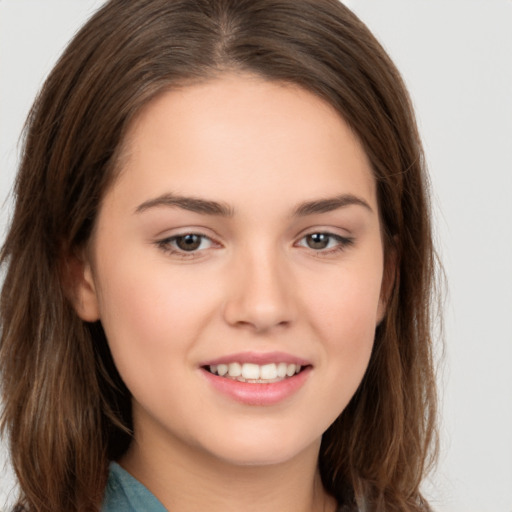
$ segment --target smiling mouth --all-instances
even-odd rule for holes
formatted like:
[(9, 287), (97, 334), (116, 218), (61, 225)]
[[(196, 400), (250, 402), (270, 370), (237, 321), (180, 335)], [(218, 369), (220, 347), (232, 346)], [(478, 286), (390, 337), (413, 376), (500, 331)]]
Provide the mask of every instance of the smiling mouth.
[(252, 363), (242, 363), (235, 362), (227, 364), (209, 365), (203, 368), (212, 374), (221, 377), (241, 382), (260, 384), (279, 382), (288, 379), (301, 372), (306, 367), (296, 364), (283, 362), (260, 365)]

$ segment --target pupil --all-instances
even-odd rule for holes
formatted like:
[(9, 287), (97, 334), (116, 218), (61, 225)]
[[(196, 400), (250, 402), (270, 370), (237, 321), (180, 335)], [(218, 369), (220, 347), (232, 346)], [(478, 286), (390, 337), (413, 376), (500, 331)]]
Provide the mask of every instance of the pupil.
[(324, 249), (328, 246), (329, 240), (329, 235), (321, 233), (315, 233), (307, 236), (307, 243), (310, 248), (317, 249)]
[(201, 241), (201, 237), (198, 235), (192, 234), (191, 234), (176, 238), (176, 243), (178, 247), (182, 250), (187, 251), (191, 251), (195, 250), (200, 247)]

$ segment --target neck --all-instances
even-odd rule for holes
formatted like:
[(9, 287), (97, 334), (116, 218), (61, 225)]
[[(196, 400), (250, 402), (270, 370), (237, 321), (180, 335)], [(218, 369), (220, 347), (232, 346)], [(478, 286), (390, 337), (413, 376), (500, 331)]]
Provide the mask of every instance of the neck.
[(321, 482), (317, 462), (320, 442), (308, 447), (292, 459), (281, 463), (254, 466), (234, 464), (214, 457), (196, 448), (167, 443), (163, 446), (151, 446), (136, 436), (128, 452), (120, 461), (121, 465), (146, 486), (161, 502), (167, 510), (174, 512), (195, 512), (199, 510), (207, 510), (211, 512), (262, 512), (334, 512), (336, 508), (335, 500), (327, 494)]

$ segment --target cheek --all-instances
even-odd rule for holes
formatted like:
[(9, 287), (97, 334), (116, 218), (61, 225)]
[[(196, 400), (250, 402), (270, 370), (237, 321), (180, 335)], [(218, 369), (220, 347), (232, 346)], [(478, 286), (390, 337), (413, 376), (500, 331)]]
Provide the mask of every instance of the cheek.
[(342, 333), (352, 333), (352, 336), (347, 336), (347, 340), (367, 337), (368, 333), (373, 333), (377, 324), (380, 300), (381, 273), (377, 271), (369, 272), (364, 267), (359, 270), (346, 271), (343, 269), (336, 274), (329, 276), (323, 287), (319, 286), (314, 294), (310, 293), (309, 307), (314, 313), (318, 328), (327, 330), (332, 335), (337, 332)]
[(207, 287), (200, 288), (191, 284), (190, 276), (186, 272), (168, 271), (162, 265), (156, 266), (154, 262), (144, 263), (135, 259), (135, 263), (119, 260), (112, 264), (105, 262), (101, 270), (103, 275), (108, 275), (108, 279), (98, 279), (102, 286), (98, 293), (101, 319), (114, 359), (121, 374), (133, 371), (134, 366), (141, 373), (148, 372), (160, 365), (173, 366), (184, 357), (196, 339), (202, 323), (206, 320), (213, 309), (212, 304), (214, 299)]
[(330, 377), (334, 383), (343, 381), (343, 387), (347, 391), (344, 401), (348, 400), (359, 384), (366, 370), (372, 351), (378, 318), (381, 276), (377, 266), (377, 272), (370, 273), (363, 267), (360, 272), (342, 272), (337, 276), (331, 276), (330, 285), (325, 287), (323, 293), (310, 294), (309, 309), (311, 313), (312, 322), (318, 338), (324, 341), (326, 365), (330, 370)]

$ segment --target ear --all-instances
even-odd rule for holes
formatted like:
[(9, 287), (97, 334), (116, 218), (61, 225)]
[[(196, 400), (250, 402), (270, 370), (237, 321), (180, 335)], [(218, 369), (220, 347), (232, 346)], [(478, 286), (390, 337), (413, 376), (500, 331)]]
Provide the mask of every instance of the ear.
[(398, 262), (397, 251), (395, 247), (390, 245), (385, 251), (383, 275), (380, 294), (377, 317), (377, 325), (380, 324), (386, 315), (388, 306), (391, 299), (392, 293), (397, 281), (399, 271), (398, 270)]
[(64, 290), (67, 297), (70, 301), (79, 317), (83, 320), (89, 322), (96, 322), (100, 317), (96, 286), (95, 286), (92, 267), (85, 250), (74, 252), (65, 259), (62, 266), (63, 270), (62, 274)]

